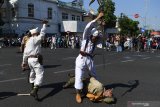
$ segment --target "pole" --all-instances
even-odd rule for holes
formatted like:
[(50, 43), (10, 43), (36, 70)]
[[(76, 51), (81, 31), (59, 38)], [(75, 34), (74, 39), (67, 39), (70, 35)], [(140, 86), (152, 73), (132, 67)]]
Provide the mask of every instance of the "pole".
[(103, 36), (102, 39), (102, 52), (103, 50), (102, 55), (103, 67), (104, 71), (106, 67), (105, 66), (105, 54), (104, 49), (105, 51), (104, 47), (105, 49), (105, 29), (104, 25), (101, 25), (102, 35)]
[(145, 23), (144, 21), (144, 26), (146, 29), (147, 24), (146, 26), (147, 16), (148, 4), (148, 0), (145, 0), (145, 14), (144, 19)]

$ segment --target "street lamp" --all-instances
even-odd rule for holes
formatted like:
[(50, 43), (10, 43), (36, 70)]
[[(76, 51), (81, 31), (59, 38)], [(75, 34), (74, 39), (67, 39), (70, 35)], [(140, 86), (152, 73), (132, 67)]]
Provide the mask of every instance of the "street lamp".
[(146, 27), (147, 16), (148, 8), (148, 0), (145, 0), (145, 10), (144, 23), (144, 27)]
[(119, 18), (118, 16), (116, 20), (116, 24), (115, 28), (117, 29), (118, 33), (120, 33), (121, 29), (119, 25)]
[(116, 20), (116, 24), (115, 28), (119, 28), (119, 20), (118, 16)]
[(121, 28), (118, 28), (118, 32), (122, 31), (121, 30)]

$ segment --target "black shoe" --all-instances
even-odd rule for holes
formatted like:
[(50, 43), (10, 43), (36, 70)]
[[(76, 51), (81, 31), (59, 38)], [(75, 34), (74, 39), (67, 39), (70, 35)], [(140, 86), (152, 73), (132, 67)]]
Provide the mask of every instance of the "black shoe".
[(30, 95), (34, 97), (36, 101), (37, 99), (38, 101), (38, 95), (36, 91), (35, 93), (33, 89), (30, 93)]
[(34, 83), (31, 83), (31, 88), (33, 91), (34, 87)]
[(39, 100), (38, 96), (37, 92), (38, 94), (38, 88), (39, 87), (35, 86), (30, 93), (30, 95), (34, 97), (36, 99), (34, 100)]
[(65, 84), (64, 86), (63, 84), (63, 89), (71, 88), (71, 85), (67, 84)]

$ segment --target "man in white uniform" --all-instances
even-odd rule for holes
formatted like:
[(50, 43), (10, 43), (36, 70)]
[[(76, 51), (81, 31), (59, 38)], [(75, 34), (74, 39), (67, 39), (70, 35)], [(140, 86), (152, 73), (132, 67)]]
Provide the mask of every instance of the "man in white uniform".
[(47, 21), (43, 21), (43, 26), (39, 34), (38, 29), (39, 28), (37, 28), (30, 30), (31, 35), (32, 35), (29, 39), (26, 44), (26, 47), (25, 47), (23, 55), (22, 68), (24, 68), (28, 65), (31, 71), (30, 72), (29, 82), (32, 84), (32, 92), (31, 90), (30, 95), (32, 95), (37, 101), (38, 99), (38, 94), (37, 94), (39, 86), (42, 84), (44, 69), (40, 62), (39, 61), (39, 55), (41, 55), (41, 41), (44, 37), (45, 36), (46, 24), (49, 22)]
[(95, 26), (96, 22), (104, 15), (101, 11), (97, 17), (98, 18), (96, 18), (87, 24), (84, 30), (81, 46), (80, 53), (76, 59), (75, 76), (75, 86), (74, 84), (77, 93), (76, 95), (76, 99), (77, 103), (81, 103), (82, 102), (81, 95), (81, 91), (83, 88), (83, 83), (82, 81), (83, 75), (86, 69), (90, 71), (90, 75), (96, 78), (95, 66), (94, 65), (92, 54), (94, 50), (96, 44), (99, 39), (99, 33), (97, 29), (96, 28), (96, 24)]

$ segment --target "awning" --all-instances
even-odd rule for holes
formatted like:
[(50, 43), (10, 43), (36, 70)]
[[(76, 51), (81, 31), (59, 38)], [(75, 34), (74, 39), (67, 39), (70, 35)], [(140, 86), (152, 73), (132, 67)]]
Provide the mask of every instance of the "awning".
[(153, 31), (155, 32), (151, 32), (151, 35), (160, 35), (160, 31)]

